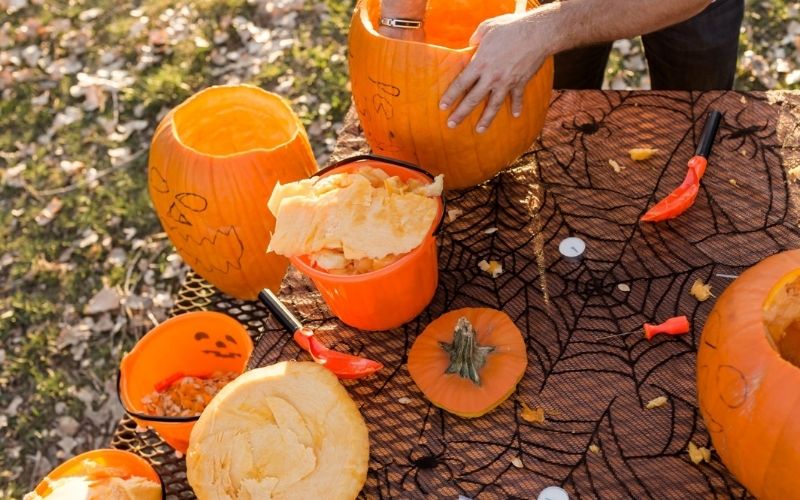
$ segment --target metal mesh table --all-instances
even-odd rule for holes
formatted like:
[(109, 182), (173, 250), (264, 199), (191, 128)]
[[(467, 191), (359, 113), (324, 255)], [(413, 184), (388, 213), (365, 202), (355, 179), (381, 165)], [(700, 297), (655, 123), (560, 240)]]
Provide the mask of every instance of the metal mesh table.
[[(689, 442), (711, 447), (708, 431), (698, 413), (695, 390), (695, 354), (702, 327), (714, 301), (699, 302), (687, 293), (696, 278), (712, 283), (716, 295), (728, 285), (728, 278), (772, 253), (799, 246), (797, 188), (787, 177), (788, 169), (800, 165), (798, 114), (800, 96), (790, 93), (570, 92), (555, 93), (542, 136), (515, 166), (481, 186), (448, 194), (448, 206), (462, 214), (448, 220), (440, 240), (440, 285), (431, 306), (415, 320), (390, 332), (362, 333), (341, 325), (332, 317), (309, 282), (293, 270), (286, 276), (281, 293), (284, 301), (334, 348), (363, 354), (384, 363), (386, 368), (368, 380), (344, 383), (362, 411), (370, 430), (371, 462), (362, 498), (423, 497), (532, 498), (546, 485), (560, 484), (575, 498), (652, 498), (747, 497), (747, 491), (733, 479), (714, 453), (711, 463), (692, 464), (685, 450)], [(434, 318), (448, 310), (469, 306), (495, 307), (507, 311), (526, 336), (529, 360), (527, 372), (513, 396), (491, 413), (478, 419), (460, 419), (430, 405), (411, 381), (404, 361), (415, 337)], [(282, 359), (307, 359), (258, 304), (231, 300), (193, 275), (184, 284), (173, 314), (198, 309), (222, 310), (246, 324), (257, 344), (251, 365), (260, 366)], [(640, 225), (639, 215), (681, 182), (709, 107), (723, 110), (725, 116), (696, 205), (679, 219), (657, 225)], [(184, 462), (151, 432), (137, 433), (133, 421), (122, 419), (112, 446), (135, 451), (153, 461), (172, 498), (194, 498), (185, 478)], [(694, 328), (688, 336), (647, 341), (639, 336), (596, 340), (679, 314), (689, 315)], [(333, 160), (367, 150), (355, 117), (351, 111)], [(558, 259), (558, 241), (578, 234), (589, 245), (582, 263), (571, 263)], [(521, 419), (521, 403), (545, 408), (546, 422), (537, 425)], [(630, 147), (657, 147), (654, 158), (636, 165), (626, 156)], [(477, 267), (481, 259), (500, 260), (505, 272), (494, 280)], [(666, 406), (648, 410), (645, 403), (658, 396), (668, 396)], [(609, 159), (625, 168), (617, 174)]]

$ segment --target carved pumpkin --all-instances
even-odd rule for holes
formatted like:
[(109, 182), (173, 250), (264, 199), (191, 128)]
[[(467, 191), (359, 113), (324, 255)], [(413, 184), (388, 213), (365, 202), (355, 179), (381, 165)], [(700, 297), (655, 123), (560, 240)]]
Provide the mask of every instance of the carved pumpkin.
[[(484, 107), (480, 105), (454, 130), (447, 127), (447, 118), (455, 107), (445, 111), (439, 109), (439, 100), (451, 82), (471, 59), (474, 49), (468, 46), (469, 39), (476, 27), (485, 19), (515, 11), (515, 0), (486, 1), (482, 0), (428, 0), (425, 18), (426, 44), (387, 38), (377, 33), (381, 0), (360, 0), (351, 23), (349, 38), (349, 65), (354, 103), (367, 140), (374, 153), (407, 161), (436, 174), (443, 173), (447, 189), (468, 187), (489, 179), (516, 159), (529, 148), (542, 129), (550, 98), (553, 76), (552, 58), (548, 58), (526, 87), (521, 118), (513, 118), (509, 99), (484, 134), (474, 131)], [(538, 4), (528, 1), (530, 7)]]
[(267, 287), (277, 291), (288, 264), (288, 259), (265, 251), (276, 221), (265, 205), (277, 181), (286, 183), (310, 176), (317, 168), (304, 128), (287, 103), (280, 97), (253, 86), (220, 86), (206, 89), (193, 96), (168, 113), (157, 127), (150, 149), (148, 179), (150, 196), (162, 225), (184, 261), (198, 274), (221, 290), (237, 298), (254, 299), (260, 290)]
[(527, 365), (526, 345), (520, 331), (508, 315), (498, 310), (487, 308), (465, 308), (446, 313), (430, 323), (414, 343), (408, 355), (408, 370), (415, 383), (433, 404), (455, 415), (471, 418), (486, 414), (507, 399), (523, 376)]
[(700, 409), (714, 445), (724, 464), (754, 496), (765, 499), (794, 498), (800, 490), (800, 345), (800, 249), (771, 256), (745, 272), (720, 296), (705, 325), (698, 352), (698, 396)]

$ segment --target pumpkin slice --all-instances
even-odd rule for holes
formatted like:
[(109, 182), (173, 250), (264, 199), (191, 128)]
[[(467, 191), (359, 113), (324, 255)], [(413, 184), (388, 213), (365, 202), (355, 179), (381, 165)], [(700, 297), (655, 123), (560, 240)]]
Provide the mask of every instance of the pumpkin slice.
[(509, 397), (524, 374), (527, 364), (526, 346), (520, 331), (509, 317), (501, 311), (488, 308), (465, 308), (446, 313), (429, 324), (413, 345), (409, 353), (408, 366), (411, 377), (431, 403), (453, 414), (468, 418), (479, 417), (489, 412)]
[(230, 499), (303, 498), (350, 499), (357, 497), (366, 479), (369, 456), (369, 443), (367, 427), (355, 404), (333, 374), (317, 363), (290, 361), (248, 371), (226, 386), (214, 397), (193, 428), (186, 460), (188, 481), (199, 498)]

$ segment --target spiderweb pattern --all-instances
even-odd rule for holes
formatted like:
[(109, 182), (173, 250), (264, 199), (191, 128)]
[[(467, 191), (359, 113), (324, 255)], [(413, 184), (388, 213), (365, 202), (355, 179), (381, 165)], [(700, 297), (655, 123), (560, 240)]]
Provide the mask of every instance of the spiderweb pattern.
[[(695, 353), (703, 324), (715, 300), (699, 303), (687, 293), (696, 278), (711, 283), (717, 296), (731, 281), (717, 274), (737, 274), (774, 252), (798, 246), (796, 191), (785, 173), (798, 156), (796, 119), (797, 99), (790, 95), (721, 93), (571, 91), (555, 94), (541, 138), (513, 168), (477, 188), (448, 194), (448, 206), (463, 213), (447, 223), (440, 239), (440, 285), (432, 304), (417, 319), (391, 332), (362, 333), (342, 325), (331, 315), (310, 283), (293, 270), (285, 280), (281, 298), (331, 346), (382, 361), (386, 369), (367, 380), (344, 383), (362, 411), (370, 430), (371, 462), (363, 498), (421, 498), (425, 497), (534, 498), (544, 486), (559, 484), (575, 498), (634, 498), (748, 497), (713, 453), (711, 463), (692, 465), (686, 451), (688, 443), (712, 447), (696, 406)], [(410, 379), (405, 362), (412, 342), (431, 320), (450, 309), (483, 305), (505, 310), (525, 334), (529, 367), (516, 392), (493, 412), (475, 420), (458, 418), (430, 405)], [(262, 365), (284, 359), (308, 359), (256, 306), (224, 298), (199, 281), (187, 283), (177, 312), (198, 307), (225, 310), (245, 322), (258, 341), (251, 364)], [(726, 113), (696, 205), (677, 220), (655, 225), (636, 222), (646, 209), (681, 182), (710, 107)], [(169, 474), (168, 491), (179, 498), (192, 498), (180, 467), (171, 465), (169, 455), (143, 443), (153, 435), (132, 433), (129, 421), (123, 421), (114, 446), (137, 448)], [(681, 313), (690, 317), (693, 327), (689, 336), (644, 339), (639, 335), (597, 341), (597, 337), (639, 329), (644, 322), (659, 322)], [(354, 113), (349, 114), (333, 160), (367, 150)], [(558, 241), (573, 234), (587, 241), (587, 257), (578, 265), (558, 259)], [(521, 402), (545, 409), (546, 423), (533, 424), (521, 418)], [(645, 146), (659, 149), (652, 159), (636, 164), (626, 156), (629, 148)], [(481, 259), (501, 261), (505, 272), (494, 280), (477, 267)], [(667, 395), (667, 405), (645, 410), (647, 401)], [(624, 168), (619, 174), (608, 163), (611, 158)]]

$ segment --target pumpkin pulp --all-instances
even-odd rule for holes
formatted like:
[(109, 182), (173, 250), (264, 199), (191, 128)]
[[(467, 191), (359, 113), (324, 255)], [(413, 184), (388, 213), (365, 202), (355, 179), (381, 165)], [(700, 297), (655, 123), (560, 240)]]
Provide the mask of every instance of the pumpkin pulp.
[(454, 332), (453, 343), (439, 342), (440, 347), (450, 355), (450, 363), (445, 373), (453, 373), (470, 380), (476, 385), (480, 385), (480, 370), (485, 365), (487, 356), (494, 350), (494, 346), (480, 346), (477, 341), (477, 333), (467, 317), (463, 316), (458, 319)]
[(764, 321), (767, 334), (767, 339), (772, 347), (778, 352), (783, 359), (797, 367), (800, 367), (800, 268), (785, 275), (773, 287), (764, 303)]

